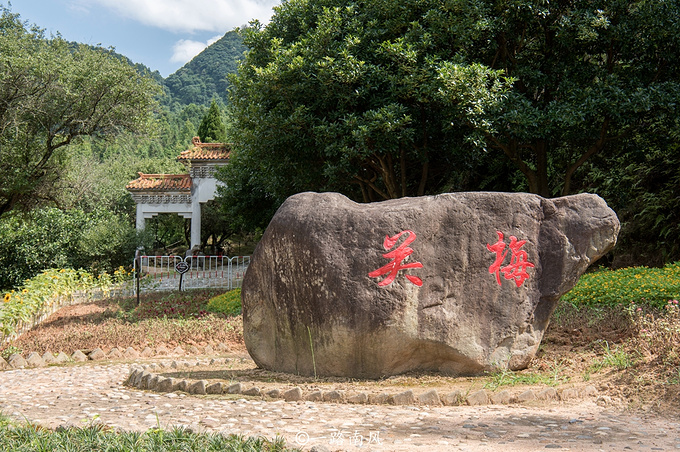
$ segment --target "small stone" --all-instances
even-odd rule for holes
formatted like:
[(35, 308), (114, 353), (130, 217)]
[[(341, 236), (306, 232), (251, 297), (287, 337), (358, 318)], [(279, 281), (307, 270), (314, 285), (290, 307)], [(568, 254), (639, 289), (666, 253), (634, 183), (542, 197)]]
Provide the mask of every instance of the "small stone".
[(379, 394), (373, 394), (369, 395), (369, 403), (372, 404), (378, 405), (383, 404), (388, 404), (389, 402), (390, 395), (386, 393), (381, 393)]
[(401, 393), (393, 395), (388, 399), (388, 403), (395, 405), (415, 405), (416, 401), (414, 394), (412, 390), (408, 390)]
[(422, 405), (437, 406), (442, 404), (439, 396), (436, 390), (433, 389), (424, 393), (423, 393), (418, 396), (418, 403)]
[(461, 405), (465, 402), (465, 398), (463, 392), (459, 390), (454, 391), (449, 393), (445, 395), (441, 398), (442, 403), (447, 406), (456, 406)]
[(489, 398), (485, 390), (482, 389), (473, 393), (468, 396), (466, 400), (467, 404), (471, 406), (486, 405), (489, 403)]
[(257, 387), (252, 387), (242, 392), (241, 394), (245, 396), (260, 396), (261, 394), (261, 390)]
[(178, 391), (187, 392), (187, 389), (189, 385), (187, 381), (187, 380), (182, 379), (173, 382), (172, 392)]
[(595, 386), (589, 385), (585, 387), (584, 387), (582, 391), (582, 396), (585, 397), (596, 396), (600, 393), (599, 392)]
[(140, 378), (140, 382), (138, 386), (139, 389), (148, 389), (150, 380), (155, 376), (151, 373), (147, 371), (144, 371)]
[(185, 353), (181, 346), (177, 346), (176, 348), (172, 350), (171, 354), (177, 356), (183, 356)]
[(61, 364), (61, 363), (65, 363), (71, 361), (71, 359), (68, 355), (63, 352), (59, 352), (55, 358), (56, 363)]
[(505, 390), (501, 391), (502, 392), (491, 394), (489, 397), (491, 403), (494, 404), (509, 404), (511, 399), (511, 395), (509, 391)]
[(9, 367), (9, 365), (0, 355), (0, 370), (3, 370)]
[(173, 369), (178, 369), (179, 367), (179, 365), (177, 361), (172, 361), (170, 365), (170, 368)]
[(551, 387), (543, 390), (539, 392), (536, 396), (539, 400), (553, 400), (557, 399), (558, 395), (556, 390), (554, 390), (556, 389)]
[(213, 357), (210, 361), (209, 365), (213, 366), (217, 364), (218, 364), (218, 360), (214, 358)]
[(12, 354), (14, 355), (11, 355), (8, 362), (10, 366), (11, 367), (15, 369), (28, 367), (28, 363), (27, 362), (21, 355), (17, 354)]
[(279, 398), (281, 395), (281, 393), (279, 389), (272, 389), (266, 392), (266, 396), (270, 397), (271, 398)]
[(187, 392), (191, 394), (197, 394), (201, 395), (206, 394), (206, 390), (207, 382), (206, 380), (198, 380), (193, 383), (187, 388)]
[(209, 344), (205, 346), (204, 350), (204, 354), (206, 355), (210, 355), (214, 354), (214, 350), (212, 346)]
[(283, 395), (284, 400), (288, 402), (293, 401), (297, 401), (302, 400), (302, 391), (299, 387), (295, 387), (283, 393), (282, 397)]
[[(42, 359), (46, 365), (53, 364), (57, 362), (55, 357), (52, 353), (48, 352), (46, 352), (42, 355)], [(1, 362), (0, 364), (0, 369), (1, 367)]]
[(140, 354), (141, 357), (147, 358), (153, 356), (153, 350), (149, 347), (148, 346), (144, 348)]
[(347, 398), (347, 402), (349, 403), (356, 404), (364, 404), (368, 403), (368, 398), (367, 394), (363, 393), (359, 393), (351, 395)]
[(324, 446), (320, 445), (316, 445), (311, 448), (309, 452), (331, 452), (329, 449)]
[(138, 359), (140, 356), (140, 354), (137, 350), (132, 347), (128, 347), (123, 353), (124, 358), (127, 359)]
[(599, 406), (605, 406), (612, 405), (613, 403), (613, 399), (609, 396), (604, 395), (602, 396), (597, 397), (596, 402)]
[(163, 345), (161, 345), (156, 348), (156, 355), (159, 356), (166, 356), (170, 353), (169, 352), (168, 348)]
[(560, 400), (566, 400), (578, 398), (579, 396), (578, 390), (574, 388), (565, 388), (561, 390), (560, 390), (558, 395), (559, 395)]
[(101, 348), (96, 348), (89, 353), (88, 358), (92, 360), (101, 360), (106, 358), (106, 355)]
[(71, 359), (76, 362), (84, 362), (88, 360), (87, 356), (82, 352), (79, 350), (77, 350), (72, 354)]
[(208, 417), (203, 419), (199, 422), (199, 423), (209, 428), (217, 428), (221, 426), (221, 425), (220, 421), (214, 418)]
[(158, 392), (165, 392), (163, 393), (171, 392), (173, 391), (173, 387), (174, 379), (172, 378), (160, 377), (158, 380), (157, 384), (156, 389)]
[(325, 402), (329, 402), (342, 403), (344, 400), (345, 396), (343, 391), (336, 390), (332, 390), (332, 391), (325, 392), (323, 396), (323, 401)]
[(45, 362), (43, 360), (37, 352), (30, 352), (26, 359), (28, 366), (33, 367), (43, 367), (45, 366)]
[(323, 399), (323, 395), (322, 391), (318, 390), (310, 393), (305, 396), (305, 400), (312, 402), (316, 402), (324, 400)]
[(153, 374), (151, 378), (148, 380), (146, 389), (152, 390), (156, 390), (157, 385), (160, 378), (165, 378), (161, 376), (156, 374)]
[(229, 394), (241, 394), (243, 390), (243, 385), (240, 383), (236, 383), (234, 384), (233, 384), (228, 387), (226, 392)]
[(518, 395), (516, 398), (516, 402), (521, 403), (529, 402), (537, 399), (536, 394), (532, 391), (534, 390), (526, 390)]
[(545, 448), (554, 449), (561, 449), (562, 447), (561, 445), (557, 444), (551, 444), (553, 443), (545, 445)]
[(218, 351), (222, 353), (226, 353), (231, 351), (230, 350), (228, 346), (225, 343), (221, 342), (217, 344), (216, 349)]
[(215, 382), (206, 386), (206, 394), (222, 394), (223, 390), (223, 384), (220, 382)]
[(140, 368), (135, 368), (131, 373), (128, 379), (128, 385), (133, 387), (140, 388), (141, 384), (141, 379), (145, 371), (144, 370)]
[(188, 353), (193, 355), (197, 355), (201, 353), (197, 346), (193, 346), (195, 345), (190, 345), (188, 348)]
[(127, 378), (123, 383), (123, 384), (128, 386), (132, 386), (137, 376), (141, 371), (141, 369), (137, 368), (132, 368)]
[(111, 349), (107, 355), (107, 358), (110, 359), (122, 359), (123, 357), (123, 353), (117, 348), (115, 347)]

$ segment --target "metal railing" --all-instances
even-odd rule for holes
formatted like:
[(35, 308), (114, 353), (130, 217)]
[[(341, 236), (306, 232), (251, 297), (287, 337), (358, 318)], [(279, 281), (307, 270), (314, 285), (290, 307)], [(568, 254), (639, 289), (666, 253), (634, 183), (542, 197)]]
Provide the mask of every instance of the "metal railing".
[(160, 256), (140, 255), (134, 261), (135, 275), (139, 275), (139, 282), (140, 292), (145, 291), (180, 290), (195, 288), (224, 288), (228, 290), (240, 287), (244, 276), (250, 262), (250, 256), (238, 256), (230, 257), (214, 255), (197, 255), (184, 257), (173, 255)]

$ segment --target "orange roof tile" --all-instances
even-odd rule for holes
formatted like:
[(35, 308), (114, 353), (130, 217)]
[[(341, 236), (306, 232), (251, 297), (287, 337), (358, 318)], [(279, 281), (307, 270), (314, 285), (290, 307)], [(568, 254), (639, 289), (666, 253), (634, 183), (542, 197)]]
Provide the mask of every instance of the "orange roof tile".
[(224, 143), (202, 143), (199, 137), (194, 137), (192, 141), (193, 148), (183, 151), (177, 159), (179, 161), (190, 160), (207, 160), (211, 161), (228, 160), (229, 158), (231, 145)]
[(192, 181), (189, 174), (146, 174), (139, 172), (139, 178), (128, 183), (125, 189), (132, 191), (178, 191), (189, 192), (191, 189)]

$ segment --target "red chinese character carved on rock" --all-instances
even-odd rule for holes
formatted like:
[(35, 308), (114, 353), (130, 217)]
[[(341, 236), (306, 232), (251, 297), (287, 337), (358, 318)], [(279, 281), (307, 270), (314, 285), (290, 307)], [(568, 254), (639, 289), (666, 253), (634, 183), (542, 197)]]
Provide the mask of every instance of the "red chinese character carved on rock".
[(499, 240), (493, 245), (487, 244), (487, 249), (496, 254), (496, 259), (493, 264), (489, 267), (489, 273), (494, 274), (499, 285), (501, 286), (500, 273), (503, 273), (504, 278), (508, 280), (514, 280), (517, 287), (520, 287), (530, 276), (525, 269), (536, 267), (533, 263), (529, 262), (527, 252), (521, 249), (527, 240), (517, 240), (515, 236), (510, 236), (510, 240), (509, 249), (511, 253), (510, 263), (504, 267), (502, 265), (509, 251), (504, 251), (506, 246), (503, 233), (497, 230)]
[[(377, 284), (380, 286), (386, 286), (392, 283), (395, 279), (399, 271), (404, 269), (419, 268), (423, 267), (422, 263), (417, 262), (402, 264), (403, 260), (413, 253), (414, 250), (408, 246), (416, 239), (416, 235), (413, 231), (405, 230), (394, 236), (386, 236), (383, 245), (388, 252), (382, 256), (393, 261), (380, 268), (369, 273), (368, 277), (375, 278), (388, 274), (388, 276)], [(407, 279), (417, 286), (421, 287), (423, 283), (420, 278), (410, 275), (405, 275)], [(400, 237), (405, 234), (408, 235), (402, 244), (392, 251), (388, 251), (396, 244)]]

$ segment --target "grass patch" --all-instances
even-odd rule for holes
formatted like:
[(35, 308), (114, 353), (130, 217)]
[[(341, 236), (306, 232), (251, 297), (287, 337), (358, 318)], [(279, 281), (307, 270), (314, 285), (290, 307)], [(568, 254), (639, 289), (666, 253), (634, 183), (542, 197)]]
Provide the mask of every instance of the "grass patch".
[(557, 386), (569, 381), (569, 377), (564, 374), (565, 367), (563, 363), (556, 361), (550, 365), (548, 371), (539, 373), (523, 371), (517, 372), (511, 370), (503, 369), (490, 374), (490, 380), (484, 386), (485, 389), (495, 390), (504, 386), (531, 385), (538, 385)]
[(31, 424), (21, 425), (13, 422), (5, 416), (0, 415), (0, 450), (23, 451), (79, 451), (84, 450), (135, 451), (193, 451), (278, 452), (300, 450), (286, 447), (282, 437), (271, 440), (259, 437), (255, 438), (247, 438), (236, 435), (225, 436), (217, 433), (195, 433), (189, 429), (175, 428), (169, 430), (151, 429), (143, 433), (133, 432), (117, 432), (104, 426), (95, 424), (84, 427), (60, 428), (54, 431)]
[[(128, 297), (113, 300), (120, 305), (119, 316), (130, 321), (137, 321), (148, 319), (166, 318), (171, 319), (192, 319), (205, 317), (210, 314), (208, 306), (211, 299), (225, 295), (223, 290), (215, 289), (194, 289), (184, 291), (162, 292), (144, 294), (140, 296), (140, 302), (138, 306), (135, 297)], [(234, 314), (211, 311), (221, 317), (225, 317)]]
[(680, 298), (680, 263), (673, 263), (661, 268), (633, 267), (616, 270), (601, 270), (583, 275), (575, 287), (561, 298), (562, 303), (567, 303), (577, 306), (594, 306), (605, 307), (622, 306), (626, 307), (631, 303), (651, 307), (662, 308), (669, 299)]
[(207, 304), (207, 310), (214, 313), (218, 313), (228, 315), (240, 315), (242, 311), (241, 298), (241, 289), (237, 288), (223, 294), (218, 295), (210, 299)]

